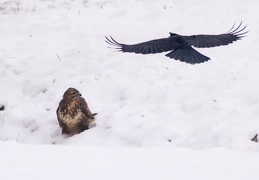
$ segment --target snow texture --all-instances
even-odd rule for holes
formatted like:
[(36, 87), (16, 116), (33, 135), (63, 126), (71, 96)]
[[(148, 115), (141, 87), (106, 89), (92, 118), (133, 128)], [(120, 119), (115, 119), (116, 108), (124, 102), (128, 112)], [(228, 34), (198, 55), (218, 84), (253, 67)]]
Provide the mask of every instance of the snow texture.
[[(259, 56), (258, 45), (259, 23), (257, 19), (259, 2), (246, 0), (205, 1), (199, 0), (188, 1), (162, 0), (33, 0), (0, 0), (0, 95), (0, 107), (5, 107), (0, 113), (0, 157), (1, 161), (0, 170), (2, 179), (114, 179), (168, 179), (253, 180), (258, 179), (259, 155), (259, 143), (250, 140), (259, 132)], [(169, 32), (177, 33), (182, 35), (227, 33), (234, 23), (238, 24), (242, 21), (249, 31), (246, 37), (230, 45), (213, 48), (195, 49), (212, 59), (207, 63), (192, 65), (168, 58), (164, 53), (152, 55), (141, 55), (118, 52), (105, 43), (105, 37), (110, 35), (120, 42), (131, 44), (169, 36)], [(92, 112), (98, 113), (97, 119), (86, 132), (68, 138), (62, 135), (56, 116), (56, 110), (64, 92), (69, 86), (79, 90), (88, 103)]]

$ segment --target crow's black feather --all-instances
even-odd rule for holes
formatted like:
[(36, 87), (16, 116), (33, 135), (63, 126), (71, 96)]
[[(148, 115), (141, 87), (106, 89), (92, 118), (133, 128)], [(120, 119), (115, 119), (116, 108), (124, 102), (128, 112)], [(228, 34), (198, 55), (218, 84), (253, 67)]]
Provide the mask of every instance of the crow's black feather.
[(170, 32), (170, 36), (168, 38), (164, 38), (152, 40), (136, 44), (129, 45), (127, 44), (123, 44), (118, 42), (110, 36), (110, 38), (106, 37), (106, 42), (110, 45), (123, 52), (135, 53), (140, 54), (152, 54), (170, 51), (166, 56), (184, 62), (192, 64), (201, 63), (211, 59), (203, 55), (191, 47), (192, 46), (199, 48), (207, 48), (219, 46), (227, 45), (242, 38), (249, 31), (243, 31), (246, 29), (246, 25), (241, 29), (242, 21), (236, 29), (234, 23), (233, 27), (226, 33), (215, 35), (199, 35), (183, 36)]

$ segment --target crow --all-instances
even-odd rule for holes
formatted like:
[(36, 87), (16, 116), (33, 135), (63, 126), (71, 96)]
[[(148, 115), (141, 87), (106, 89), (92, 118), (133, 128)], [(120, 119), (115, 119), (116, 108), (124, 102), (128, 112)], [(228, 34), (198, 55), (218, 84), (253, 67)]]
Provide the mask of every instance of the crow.
[(156, 39), (136, 44), (129, 45), (120, 43), (115, 40), (111, 35), (109, 39), (106, 35), (105, 38), (106, 38), (105, 42), (113, 46), (120, 51), (125, 52), (140, 54), (152, 54), (170, 51), (166, 56), (170, 58), (191, 64), (203, 63), (211, 59), (210, 58), (201, 54), (192, 47), (193, 46), (199, 48), (207, 48), (225, 45), (227, 45), (242, 38), (248, 31), (243, 32), (247, 26), (242, 27), (241, 29), (242, 21), (236, 29), (235, 27), (235, 23), (232, 27), (227, 33), (216, 35), (198, 35), (184, 36), (174, 33), (169, 32), (170, 36), (166, 38)]

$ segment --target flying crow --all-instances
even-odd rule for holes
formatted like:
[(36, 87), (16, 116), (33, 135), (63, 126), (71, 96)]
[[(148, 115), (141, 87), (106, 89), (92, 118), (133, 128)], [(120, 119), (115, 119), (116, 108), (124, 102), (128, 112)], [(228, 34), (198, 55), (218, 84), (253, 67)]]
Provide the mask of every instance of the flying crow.
[(219, 46), (223, 45), (227, 45), (242, 38), (248, 31), (244, 32), (246, 25), (241, 29), (242, 21), (237, 28), (234, 28), (235, 24), (233, 26), (227, 33), (216, 35), (198, 35), (184, 36), (170, 32), (170, 36), (166, 38), (157, 39), (149, 41), (131, 45), (119, 43), (110, 36), (110, 38), (106, 37), (106, 42), (110, 45), (115, 46), (119, 50), (123, 52), (135, 53), (140, 54), (152, 54), (170, 51), (166, 56), (173, 59), (192, 64), (201, 63), (209, 60), (209, 57), (203, 55), (191, 47), (193, 46), (199, 48), (207, 48)]

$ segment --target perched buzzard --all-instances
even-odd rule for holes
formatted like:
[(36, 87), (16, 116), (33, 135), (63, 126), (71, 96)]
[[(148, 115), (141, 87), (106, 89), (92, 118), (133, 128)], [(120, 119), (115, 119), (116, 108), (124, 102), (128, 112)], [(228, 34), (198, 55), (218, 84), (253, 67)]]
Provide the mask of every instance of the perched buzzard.
[(120, 43), (115, 40), (110, 36), (110, 40), (107, 36), (105, 41), (109, 44), (116, 47), (119, 51), (125, 52), (141, 54), (152, 54), (170, 51), (166, 56), (173, 59), (192, 64), (201, 63), (209, 60), (209, 57), (203, 55), (191, 47), (193, 46), (199, 48), (207, 48), (219, 46), (223, 45), (227, 45), (242, 38), (248, 31), (244, 32), (246, 25), (241, 29), (241, 24), (236, 28), (234, 28), (235, 24), (229, 31), (229, 32), (217, 35), (198, 35), (184, 36), (170, 32), (170, 36), (166, 38), (157, 39), (149, 41), (131, 45), (124, 44)]
[(63, 96), (63, 98), (60, 102), (56, 112), (57, 114), (57, 118), (59, 122), (59, 124), (62, 129), (62, 134), (65, 134), (72, 135), (80, 133), (85, 130), (89, 129), (89, 124), (95, 120), (94, 115), (95, 117), (96, 113), (93, 114), (88, 107), (87, 103), (78, 90), (74, 88), (68, 88), (65, 92)]

